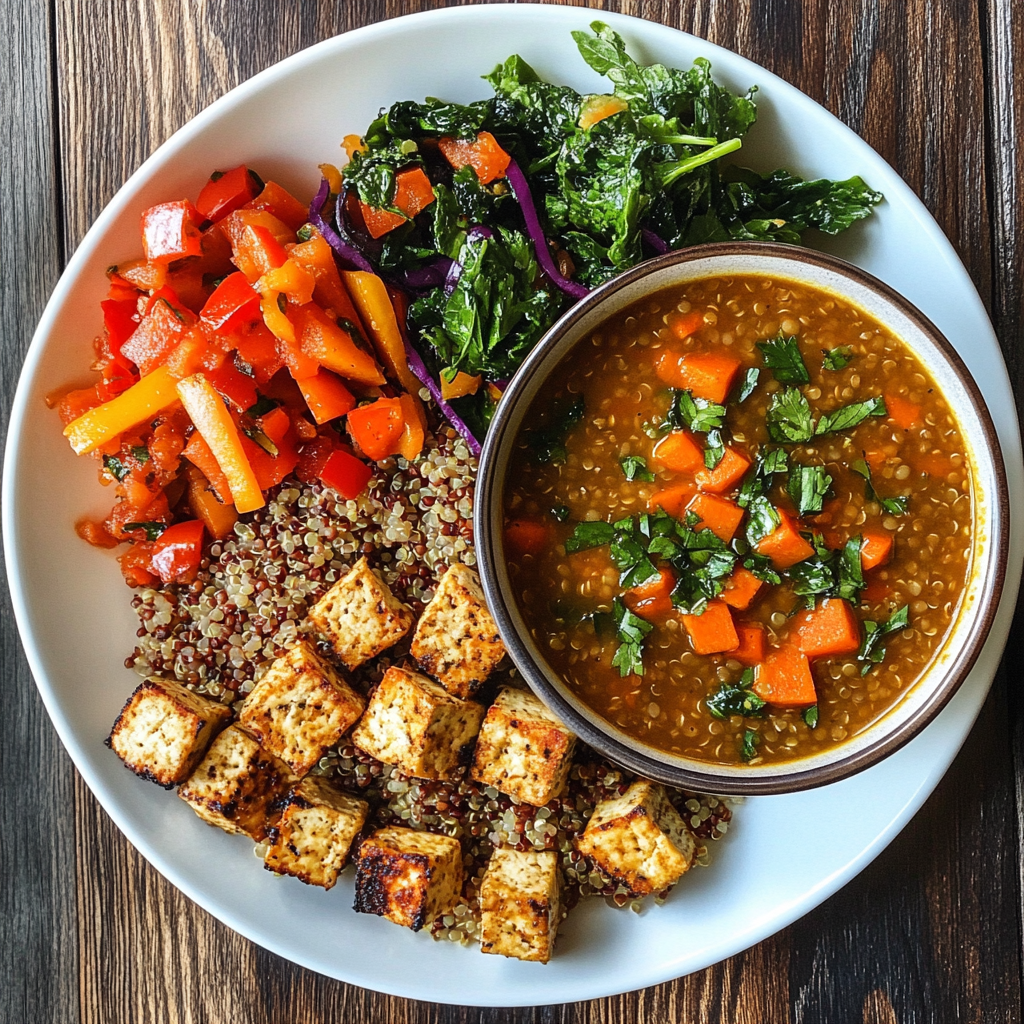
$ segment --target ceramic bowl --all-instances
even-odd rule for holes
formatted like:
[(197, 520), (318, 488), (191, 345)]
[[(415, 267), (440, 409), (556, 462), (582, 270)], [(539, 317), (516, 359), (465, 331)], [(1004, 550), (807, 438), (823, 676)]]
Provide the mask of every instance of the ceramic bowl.
[[(1008, 499), (1006, 478), (997, 434), (978, 386), (951, 344), (917, 308), (879, 280), (838, 258), (795, 246), (758, 243), (719, 243), (678, 251), (641, 264), (597, 289), (565, 315), (539, 343), (506, 392), (487, 436), (478, 476), (475, 529), (481, 577), (500, 630), (514, 662), (531, 687), (575, 733), (611, 759), (647, 777), (687, 789), (745, 795), (789, 792), (834, 782), (870, 766), (907, 743), (947, 704), (974, 664), (992, 624), (1005, 576), (1008, 550)], [(584, 704), (548, 664), (524, 622), (511, 592), (503, 534), (504, 488), (509, 457), (534, 397), (564, 358), (606, 320), (646, 296), (696, 280), (735, 275), (754, 275), (803, 284), (832, 293), (866, 312), (907, 344), (929, 371), (957, 415), (971, 463), (974, 509), (974, 526), (968, 582), (947, 638), (921, 677), (887, 713), (840, 744), (807, 757), (781, 763), (715, 764), (665, 752), (628, 735)]]

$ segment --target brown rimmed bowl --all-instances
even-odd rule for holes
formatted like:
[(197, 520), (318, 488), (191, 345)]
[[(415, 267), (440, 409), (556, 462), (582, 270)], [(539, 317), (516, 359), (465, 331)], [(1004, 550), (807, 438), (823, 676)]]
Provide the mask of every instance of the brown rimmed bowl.
[[(506, 391), (488, 433), (479, 465), (474, 523), (478, 562), (484, 589), (510, 655), (530, 687), (583, 740), (614, 761), (642, 775), (680, 788), (736, 795), (776, 794), (832, 783), (871, 766), (911, 740), (941, 711), (964, 681), (980, 653), (996, 612), (1006, 572), (1009, 540), (1008, 488), (1000, 445), (981, 391), (952, 345), (918, 309), (879, 280), (841, 259), (795, 246), (767, 243), (714, 243), (674, 252), (643, 263), (601, 286), (565, 314), (539, 342)], [(629, 736), (580, 701), (546, 661), (521, 617), (509, 582), (503, 532), (504, 489), (509, 458), (534, 397), (564, 358), (606, 320), (644, 297), (697, 280), (732, 275), (757, 275), (814, 287), (832, 293), (866, 312), (909, 346), (934, 378), (959, 420), (971, 464), (974, 528), (968, 581), (944, 643), (916, 683), (905, 692), (894, 707), (858, 733), (826, 751), (787, 762), (745, 765), (710, 763), (665, 752)]]

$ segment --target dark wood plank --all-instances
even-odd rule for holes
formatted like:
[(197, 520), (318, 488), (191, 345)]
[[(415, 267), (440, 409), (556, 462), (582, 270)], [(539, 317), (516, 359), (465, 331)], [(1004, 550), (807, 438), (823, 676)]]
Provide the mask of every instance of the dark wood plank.
[[(74, 887), (74, 833), (70, 810), (73, 797), (72, 766), (45, 714), (18, 640), (7, 584), (0, 585), (0, 706), (3, 710), (3, 737), (0, 753), (0, 1021), (78, 1021)], [(56, 210), (59, 206), (49, 20), (45, 6), (2, 0), (0, 12), (0, 131), (5, 142), (0, 157), (0, 293), (4, 300), (4, 333), (0, 356), (0, 436), (6, 437), (15, 385), (29, 340), (60, 269), (61, 255)]]
[[(1014, 890), (1012, 812), (1005, 692), (998, 690), (975, 737), (922, 815), (873, 868), (803, 923), (726, 963), (678, 982), (596, 1003), (508, 1011), (475, 1011), (391, 999), (303, 971), (235, 936), (174, 891), (122, 839), (80, 783), (75, 792), (83, 1021), (387, 1020), (392, 1021), (760, 1021), (1012, 1019), (1020, 997), (1019, 964), (999, 944), (1020, 948), (1013, 906), (998, 894)], [(999, 84), (1004, 119), (999, 186), (986, 193), (982, 27), (974, 5), (907, 0), (829, 5), (823, 0), (764, 0), (678, 4), (671, 0), (579, 4), (621, 11), (684, 28), (747, 55), (793, 82), (854, 126), (899, 169), (938, 216), (988, 299), (996, 263), (996, 301), (1009, 317), (1020, 301), (1019, 216), (1006, 213), (1001, 197), (1019, 174), (1019, 102)], [(57, 5), (63, 172), (67, 184), (66, 243), (72, 248), (125, 177), (172, 131), (228, 88), (295, 50), (339, 31), (401, 13), (446, 5), (428, 0), (357, 0), (270, 6), (254, 2), (120, 4), (113, 0), (84, 5), (64, 0)], [(1007, 0), (990, 6), (988, 32), (1006, 59), (1020, 39), (1020, 20)], [(992, 256), (992, 222), (1007, 265)]]

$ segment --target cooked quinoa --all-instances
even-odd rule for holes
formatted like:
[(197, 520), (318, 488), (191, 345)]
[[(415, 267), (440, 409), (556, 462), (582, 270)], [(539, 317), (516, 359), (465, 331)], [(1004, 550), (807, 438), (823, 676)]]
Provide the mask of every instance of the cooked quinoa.
[[(419, 615), (446, 569), (455, 561), (474, 566), (472, 515), (476, 464), (463, 440), (450, 428), (442, 428), (415, 464), (396, 457), (378, 465), (376, 477), (358, 500), (345, 501), (324, 484), (289, 480), (269, 494), (267, 506), (237, 522), (233, 537), (212, 544), (195, 583), (138, 589), (131, 602), (139, 618), (138, 645), (125, 664), (141, 675), (171, 678), (230, 707), (239, 703), (275, 659), (306, 633), (307, 610), (360, 558), (365, 554), (395, 593)], [(432, 924), (433, 935), (468, 944), (479, 940), (478, 888), (492, 849), (498, 845), (559, 851), (564, 880), (563, 903), (566, 912), (585, 896), (601, 896), (618, 906), (641, 904), (573, 847), (573, 837), (583, 830), (598, 800), (624, 792), (636, 776), (609, 764), (587, 746), (578, 746), (566, 794), (537, 809), (472, 781), (441, 782), (410, 778), (344, 742), (324, 755), (313, 772), (330, 777), (340, 788), (369, 800), (372, 808), (363, 833), (395, 823), (460, 838), (463, 848), (466, 880), (460, 904)], [(698, 840), (697, 864), (709, 863), (708, 843), (725, 835), (732, 812), (720, 798), (669, 790), (670, 797)], [(400, 664), (409, 656), (407, 640), (351, 674), (354, 684), (368, 694), (391, 664)], [(478, 698), (487, 704), (501, 685), (521, 685), (513, 667), (496, 671)]]

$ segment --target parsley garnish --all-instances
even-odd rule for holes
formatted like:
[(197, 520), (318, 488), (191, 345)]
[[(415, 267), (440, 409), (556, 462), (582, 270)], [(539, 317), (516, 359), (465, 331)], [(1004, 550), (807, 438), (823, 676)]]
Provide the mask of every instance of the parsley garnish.
[(713, 470), (718, 466), (725, 454), (725, 446), (722, 440), (721, 433), (718, 429), (713, 429), (707, 433), (707, 446), (704, 453), (704, 459), (705, 465), (708, 470)]
[(745, 717), (763, 717), (766, 702), (751, 690), (754, 673), (749, 669), (744, 671), (738, 683), (723, 682), (718, 689), (706, 700), (708, 711), (716, 718), (725, 719), (732, 715), (739, 715)]
[(783, 335), (781, 331), (775, 338), (757, 343), (757, 347), (761, 350), (765, 365), (781, 384), (810, 384), (810, 376), (801, 354), (796, 337)]
[(552, 421), (548, 426), (527, 432), (526, 437), (527, 443), (533, 451), (534, 457), (539, 463), (561, 464), (567, 459), (565, 444), (569, 432), (582, 420), (584, 413), (584, 404), (582, 396), (570, 403), (561, 405), (554, 410)]
[(740, 755), (743, 761), (750, 761), (756, 754), (757, 747), (760, 741), (760, 736), (757, 731), (750, 729), (745, 729), (740, 739)]
[(774, 532), (781, 525), (781, 519), (776, 509), (769, 499), (762, 494), (752, 498), (747, 507), (748, 519), (746, 527), (746, 540), (753, 547), (765, 537)]
[(819, 719), (819, 714), (818, 707), (816, 704), (808, 707), (802, 712), (802, 719), (809, 728), (813, 729), (817, 727)]
[(300, 242), (305, 242), (310, 240), (313, 236), (313, 227), (309, 224), (304, 224), (297, 232), (297, 237)]
[(626, 456), (620, 459), (620, 465), (627, 481), (653, 482), (655, 478), (654, 474), (647, 467), (647, 460), (641, 456)]
[(879, 417), (888, 415), (883, 396), (875, 396), (867, 400), (842, 407), (831, 413), (823, 414), (819, 420), (814, 432), (816, 436), (847, 430), (857, 426), (869, 417)]
[(873, 486), (871, 470), (866, 461), (862, 459), (852, 462), (851, 469), (865, 479), (865, 496), (868, 501), (877, 502), (884, 511), (890, 515), (897, 516), (903, 515), (908, 511), (909, 497), (903, 496), (884, 498), (879, 495)]
[(864, 585), (860, 554), (862, 539), (859, 535), (849, 539), (841, 550), (833, 551), (826, 546), (819, 534), (812, 534), (812, 542), (815, 554), (792, 566), (787, 572), (787, 577), (796, 595), (805, 598), (808, 606), (813, 607), (818, 597), (840, 598), (856, 603)]
[(246, 415), (253, 418), (259, 418), (271, 411), (278, 406), (278, 402), (261, 394), (260, 393), (255, 404), (246, 410)]
[(856, 656), (858, 660), (864, 662), (861, 672), (863, 676), (875, 665), (880, 663), (884, 660), (886, 653), (885, 647), (879, 644), (885, 637), (901, 631), (909, 626), (909, 606), (904, 605), (893, 614), (886, 623), (882, 625), (870, 620), (864, 622), (865, 637)]
[(724, 424), (726, 412), (725, 406), (694, 396), (688, 391), (675, 390), (674, 399), (666, 419), (666, 425), (671, 429), (683, 428), (695, 432), (706, 433), (711, 430), (721, 428)]
[(141, 530), (145, 532), (148, 541), (155, 541), (167, 528), (167, 524), (161, 522), (151, 521), (143, 521), (141, 522), (132, 522), (124, 524), (122, 530), (127, 533)]
[(139, 462), (144, 464), (148, 462), (150, 458), (150, 454), (148, 448), (145, 446), (133, 446), (131, 450), (133, 457)]
[(853, 359), (852, 346), (839, 346), (828, 350), (823, 350), (824, 354), (823, 361), (823, 368), (827, 370), (834, 371), (840, 370), (846, 367)]
[(577, 524), (571, 536), (566, 540), (565, 545), (566, 552), (570, 554), (609, 544), (615, 534), (615, 527), (611, 524), (601, 521), (585, 521)]
[(802, 516), (811, 513), (820, 513), (823, 509), (824, 501), (831, 487), (832, 477), (820, 466), (794, 466), (790, 472), (787, 487), (787, 491), (797, 508), (798, 515)]
[(741, 379), (737, 395), (737, 402), (742, 403), (752, 394), (756, 387), (759, 379), (760, 369), (756, 367), (751, 367), (746, 370)]
[(766, 415), (766, 424), (770, 438), (777, 443), (802, 443), (810, 440), (814, 433), (814, 425), (810, 407), (804, 395), (795, 387), (788, 387), (773, 393)]
[(109, 455), (103, 455), (103, 467), (119, 482), (127, 476), (130, 471), (121, 461), (117, 456)]
[(613, 602), (613, 610), (612, 614), (617, 636), (620, 642), (612, 660), (612, 666), (618, 668), (621, 676), (642, 675), (644, 670), (642, 656), (643, 643), (646, 637), (653, 629), (653, 624), (631, 612), (620, 598), (615, 598)]

